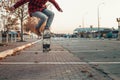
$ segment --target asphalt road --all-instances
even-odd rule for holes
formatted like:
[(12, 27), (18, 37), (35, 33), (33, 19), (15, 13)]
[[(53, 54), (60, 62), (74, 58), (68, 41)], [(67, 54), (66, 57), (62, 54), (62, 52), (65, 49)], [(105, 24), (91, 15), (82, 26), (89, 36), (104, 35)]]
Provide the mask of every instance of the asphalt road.
[(32, 46), (21, 51), (16, 53), (16, 55), (10, 56), (0, 61), (0, 80), (119, 80), (120, 76), (120, 51), (120, 46), (119, 48), (120, 41), (112, 40), (107, 40), (87, 39), (83, 39), (77, 38), (72, 39), (62, 38), (55, 38), (53, 39), (52, 40), (51, 48), (52, 50), (48, 53), (44, 53), (42, 52), (42, 48), (41, 41), (36, 44), (32, 45)]
[(58, 38), (58, 43), (60, 44), (71, 53), (76, 56), (80, 58), (83, 62), (87, 62), (91, 67), (101, 72), (102, 73), (107, 75), (112, 78), (116, 80), (120, 80), (120, 41), (115, 40), (111, 40), (105, 39), (106, 40), (90, 39), (82, 39), (78, 38), (80, 39), (63, 39), (59, 40)]

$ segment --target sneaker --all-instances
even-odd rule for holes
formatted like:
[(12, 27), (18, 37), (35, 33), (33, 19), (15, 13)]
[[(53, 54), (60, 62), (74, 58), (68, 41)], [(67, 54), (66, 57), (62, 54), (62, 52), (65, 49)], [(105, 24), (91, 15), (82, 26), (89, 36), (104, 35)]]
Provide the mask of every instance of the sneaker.
[(35, 33), (39, 36), (41, 36), (41, 33), (38, 28), (35, 28)]
[(45, 29), (44, 32), (44, 37), (42, 38), (50, 38), (51, 37), (51, 33), (49, 29)]
[(50, 29), (45, 27), (45, 30), (49, 30)]

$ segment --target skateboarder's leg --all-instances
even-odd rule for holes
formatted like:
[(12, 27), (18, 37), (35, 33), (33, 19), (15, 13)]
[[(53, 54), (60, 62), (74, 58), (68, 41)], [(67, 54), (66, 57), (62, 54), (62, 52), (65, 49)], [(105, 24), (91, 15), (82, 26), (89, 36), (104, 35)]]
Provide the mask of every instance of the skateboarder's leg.
[(43, 12), (48, 18), (46, 24), (45, 29), (48, 29), (51, 25), (53, 21), (54, 15), (55, 14), (51, 11), (47, 9), (44, 9)]
[(32, 16), (39, 18), (40, 18), (40, 20), (36, 26), (36, 30), (38, 34), (39, 33), (41, 32), (39, 30), (43, 23), (47, 20), (47, 16), (43, 13), (39, 11), (32, 13)]

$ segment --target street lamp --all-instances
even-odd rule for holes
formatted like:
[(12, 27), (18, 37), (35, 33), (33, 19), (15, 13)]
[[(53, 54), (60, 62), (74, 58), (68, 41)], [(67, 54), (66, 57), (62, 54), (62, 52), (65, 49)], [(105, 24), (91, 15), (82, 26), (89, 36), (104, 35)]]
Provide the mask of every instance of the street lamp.
[(105, 2), (101, 3), (97, 6), (97, 11), (98, 23), (98, 37), (100, 37), (100, 9), (99, 9), (102, 4), (105, 4), (103, 3)]

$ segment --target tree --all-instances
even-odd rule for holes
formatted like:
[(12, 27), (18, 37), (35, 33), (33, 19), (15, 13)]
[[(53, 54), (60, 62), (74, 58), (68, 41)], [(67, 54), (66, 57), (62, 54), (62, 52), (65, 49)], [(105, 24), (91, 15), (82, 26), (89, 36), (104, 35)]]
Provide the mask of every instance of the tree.
[(7, 27), (5, 28), (12, 30), (18, 30), (20, 28), (16, 25), (20, 24), (18, 23), (18, 19), (16, 18), (8, 17), (7, 21), (7, 25), (6, 23)]
[(39, 19), (35, 17), (28, 17), (25, 22), (24, 24), (25, 28), (24, 28), (28, 33), (28, 31), (35, 32), (35, 27), (38, 23)]
[(21, 30), (21, 41), (23, 42), (24, 41), (23, 38), (23, 29), (24, 27), (23, 22), (27, 17), (28, 16), (27, 11), (27, 6), (26, 8), (27, 4), (25, 4), (23, 5), (16, 10), (14, 14), (16, 17), (17, 18), (20, 20)]

